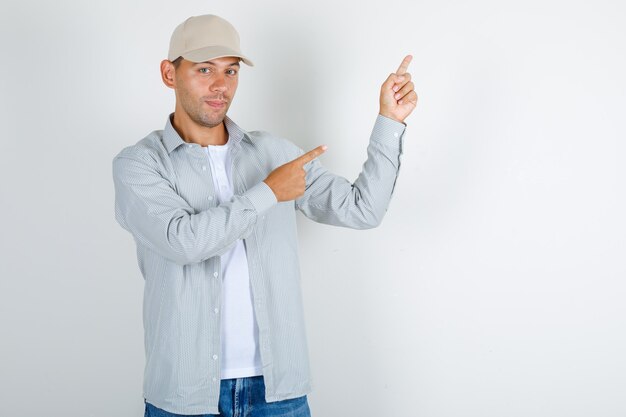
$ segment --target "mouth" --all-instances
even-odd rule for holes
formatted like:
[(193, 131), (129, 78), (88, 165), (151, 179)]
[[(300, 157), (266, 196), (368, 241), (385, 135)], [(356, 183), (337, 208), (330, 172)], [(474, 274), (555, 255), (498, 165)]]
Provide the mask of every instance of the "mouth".
[(217, 100), (208, 100), (204, 102), (207, 103), (210, 107), (215, 108), (221, 108), (225, 106), (226, 104), (226, 102), (225, 101)]

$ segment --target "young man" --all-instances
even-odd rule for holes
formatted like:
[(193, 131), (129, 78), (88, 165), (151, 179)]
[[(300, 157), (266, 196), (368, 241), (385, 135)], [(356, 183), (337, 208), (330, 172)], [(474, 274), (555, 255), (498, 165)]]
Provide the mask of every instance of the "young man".
[(241, 53), (238, 34), (232, 25), (216, 15), (190, 17), (173, 31), (168, 58), (160, 63), (164, 85), (175, 90), (176, 105), (163, 130), (154, 131), (136, 144), (122, 150), (112, 161), (116, 196), (115, 219), (135, 238), (139, 266), (145, 280), (144, 315), (146, 361), (143, 392), (146, 415), (158, 416), (191, 415), (310, 416), (306, 395), (311, 389), (301, 298), (295, 210), (317, 222), (359, 229), (373, 228), (381, 222), (393, 193), (399, 169), (405, 118), (414, 110), (418, 99), (407, 71), (411, 56), (405, 58), (396, 73), (391, 73), (381, 88), (380, 107), (367, 149), (368, 157), (355, 183), (327, 171), (316, 158), (326, 150), (324, 145), (306, 153), (292, 143), (260, 131), (245, 132), (226, 115), (237, 89), (240, 61), (252, 67), (252, 62)]

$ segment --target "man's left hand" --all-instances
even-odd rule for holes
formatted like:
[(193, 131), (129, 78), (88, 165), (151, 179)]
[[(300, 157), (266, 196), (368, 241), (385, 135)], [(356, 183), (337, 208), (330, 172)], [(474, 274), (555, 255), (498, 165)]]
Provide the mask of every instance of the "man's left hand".
[(417, 104), (418, 97), (414, 89), (414, 85), (411, 81), (411, 77), (410, 73), (406, 72), (412, 59), (412, 55), (407, 55), (404, 59), (395, 73), (391, 73), (381, 87), (380, 100), (380, 109), (379, 113), (384, 116), (395, 120), (404, 123), (404, 119), (413, 111)]

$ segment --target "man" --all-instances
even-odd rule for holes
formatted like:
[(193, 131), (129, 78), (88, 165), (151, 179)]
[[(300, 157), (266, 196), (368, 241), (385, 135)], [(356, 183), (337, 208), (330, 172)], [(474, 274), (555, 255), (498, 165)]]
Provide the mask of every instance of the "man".
[(116, 196), (115, 219), (135, 238), (139, 267), (145, 280), (144, 315), (146, 361), (143, 392), (146, 416), (201, 415), (310, 416), (306, 395), (310, 392), (309, 368), (301, 299), (295, 209), (317, 222), (361, 229), (376, 227), (383, 218), (395, 186), (400, 163), (405, 119), (416, 106), (417, 96), (406, 70), (412, 57), (407, 55), (396, 73), (391, 73), (381, 88), (380, 107), (367, 150), (369, 155), (355, 183), (327, 171), (316, 158), (326, 150), (324, 145), (306, 153), (292, 143), (260, 131), (245, 132), (226, 115), (237, 88), (240, 64), (254, 65), (240, 50), (238, 33), (232, 25), (216, 15), (191, 16), (176, 28), (171, 37), (168, 59), (161, 62), (161, 76), (166, 86), (175, 90), (176, 105), (163, 130), (153, 132), (133, 146), (125, 148), (113, 159), (113, 172)]

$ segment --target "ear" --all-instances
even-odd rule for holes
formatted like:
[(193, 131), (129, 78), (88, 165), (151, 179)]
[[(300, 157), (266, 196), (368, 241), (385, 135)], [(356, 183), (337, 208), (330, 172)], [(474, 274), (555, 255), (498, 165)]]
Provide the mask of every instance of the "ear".
[(160, 66), (161, 76), (163, 81), (166, 86), (170, 88), (175, 89), (176, 86), (175, 81), (175, 72), (176, 70), (172, 62), (166, 59), (161, 62)]

